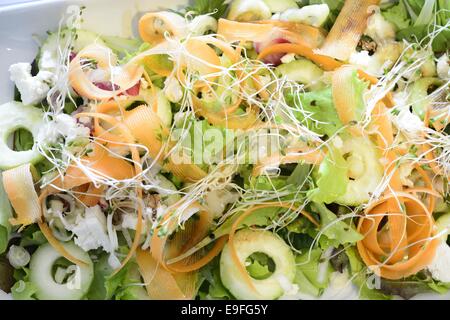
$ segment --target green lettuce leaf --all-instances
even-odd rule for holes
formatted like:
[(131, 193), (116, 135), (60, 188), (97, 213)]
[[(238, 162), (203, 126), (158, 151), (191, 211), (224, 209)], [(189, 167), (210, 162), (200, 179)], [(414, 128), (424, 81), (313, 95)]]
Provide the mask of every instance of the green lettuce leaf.
[(198, 294), (201, 300), (209, 299), (215, 299), (230, 300), (235, 298), (232, 295), (225, 287), (222, 283), (220, 276), (219, 261), (220, 261), (218, 257), (208, 264), (200, 270), (200, 281), (201, 285)]
[(392, 23), (396, 26), (398, 30), (401, 30), (409, 27), (411, 23), (407, 10), (402, 0), (398, 4), (385, 10), (381, 12), (384, 18), (388, 21)]
[(34, 283), (27, 281), (19, 280), (19, 281), (15, 283), (11, 290), (12, 296), (14, 300), (34, 300), (36, 299), (32, 296), (37, 292), (37, 288)]
[[(114, 270), (110, 266), (108, 263), (108, 258), (107, 254), (102, 254), (99, 258), (94, 264), (94, 277), (89, 291), (86, 297), (90, 300), (103, 300), (110, 299), (114, 294), (120, 283), (121, 283), (126, 272), (120, 271), (119, 272), (117, 277), (112, 277), (112, 279), (108, 279)], [(128, 267), (126, 265), (124, 269)]]
[[(321, 275), (319, 269), (319, 265), (322, 261), (321, 262), (322, 249), (314, 249), (310, 251), (309, 250), (303, 254), (296, 257), (296, 262), (297, 266), (296, 270), (296, 274), (294, 282), (299, 285), (299, 290), (304, 293), (316, 296), (319, 296), (323, 291), (329, 284), (330, 276), (333, 270), (329, 262), (326, 262), (326, 269), (325, 274)], [(322, 276), (322, 279), (318, 278)]]
[(0, 254), (6, 251), (8, 244), (11, 230), (11, 226), (9, 220), (12, 216), (12, 209), (6, 193), (3, 187), (2, 175), (0, 171)]
[(317, 187), (308, 193), (308, 198), (317, 203), (332, 203), (341, 196), (343, 196), (346, 192), (349, 180), (347, 175), (348, 165), (346, 161), (338, 150), (332, 148), (320, 165), (316, 175), (316, 183)]
[(301, 93), (288, 94), (286, 97), (286, 102), (292, 107), (301, 108), (296, 112), (296, 116), (299, 120), (304, 122), (307, 127), (318, 134), (330, 136), (334, 135), (343, 126), (334, 107), (331, 87), (316, 91)]
[(368, 280), (366, 276), (366, 272), (367, 268), (363, 263), (360, 258), (355, 247), (348, 247), (345, 251), (349, 259), (350, 268), (349, 272), (353, 283), (358, 287), (359, 291), (359, 295), (361, 299), (368, 300), (387, 300), (393, 298), (389, 295), (387, 295), (376, 289), (369, 288), (368, 284)]
[(34, 294), (37, 292), (37, 288), (35, 284), (29, 281), (29, 274), (30, 272), (28, 268), (23, 268), (19, 270), (15, 270), (14, 277), (18, 280), (11, 289), (11, 293), (14, 300), (35, 300)]
[(212, 13), (214, 18), (218, 19), (224, 16), (227, 10), (228, 6), (227, 2), (223, 0), (194, 0), (193, 5), (186, 8), (186, 12), (191, 12), (194, 16)]
[(22, 231), (20, 244), (22, 247), (33, 246), (38, 246), (43, 244), (47, 242), (47, 240), (36, 224), (34, 224), (27, 227)]
[(131, 261), (124, 266), (118, 273), (114, 274), (114, 269), (108, 264), (108, 254), (102, 253), (99, 258), (94, 264), (94, 278), (87, 296), (88, 300), (108, 300), (112, 299), (121, 300), (145, 300), (149, 298), (143, 285), (137, 265), (134, 261)]
[[(433, 25), (436, 19), (437, 25), (442, 27), (450, 20), (450, 4), (448, 0), (404, 0), (402, 2), (407, 9), (411, 20), (413, 24), (398, 31), (396, 37), (399, 41), (404, 39), (410, 42), (420, 42), (428, 37), (433, 30)], [(448, 28), (441, 31), (434, 39), (432, 43), (433, 52), (445, 52), (448, 48), (448, 43), (450, 43), (450, 29)]]
[(141, 276), (137, 264), (132, 261), (129, 265), (126, 275), (123, 282), (122, 281), (121, 287), (115, 296), (115, 300), (148, 300), (150, 299), (145, 288), (141, 279)]
[(323, 235), (327, 237), (329, 241), (327, 246), (331, 245), (335, 247), (345, 244), (354, 243), (358, 241), (363, 239), (363, 236), (354, 229), (353, 227), (342, 220), (337, 222), (337, 216), (327, 208), (324, 204), (315, 203), (311, 206), (320, 214), (320, 220), (322, 228)]

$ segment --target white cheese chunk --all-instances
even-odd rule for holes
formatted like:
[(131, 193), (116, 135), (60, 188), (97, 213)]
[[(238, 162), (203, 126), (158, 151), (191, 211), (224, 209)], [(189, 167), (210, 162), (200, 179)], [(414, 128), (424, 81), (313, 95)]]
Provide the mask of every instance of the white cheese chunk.
[(440, 78), (446, 80), (446, 79), (450, 79), (450, 64), (449, 56), (446, 54), (444, 54), (438, 59), (437, 64), (437, 73)]
[(450, 248), (445, 241), (442, 241), (437, 248), (435, 257), (431, 264), (427, 268), (431, 273), (433, 278), (439, 281), (450, 283)]
[(396, 33), (395, 26), (384, 18), (380, 12), (376, 12), (369, 17), (367, 21), (367, 27), (364, 34), (370, 37), (377, 43), (382, 43), (387, 41), (391, 41), (395, 40)]
[(51, 86), (54, 82), (54, 76), (51, 72), (45, 71), (40, 71), (34, 78), (31, 74), (31, 64), (27, 63), (18, 63), (10, 66), (9, 70), (10, 74), (10, 79), (14, 82), (18, 89), (21, 95), (22, 102), (27, 105), (31, 105), (36, 104), (43, 100), (46, 96)]
[(75, 236), (74, 242), (84, 250), (87, 251), (99, 248), (103, 248), (107, 252), (113, 252), (113, 246), (107, 233), (106, 218), (98, 205), (86, 209), (84, 216), (80, 216), (76, 224), (71, 230)]
[(80, 124), (72, 117), (66, 114), (57, 114), (54, 119), (46, 124), (40, 131), (38, 137), (38, 141), (45, 143), (55, 143), (60, 137), (64, 137), (66, 143), (70, 143), (81, 138), (84, 139), (88, 138), (90, 135), (90, 129)]

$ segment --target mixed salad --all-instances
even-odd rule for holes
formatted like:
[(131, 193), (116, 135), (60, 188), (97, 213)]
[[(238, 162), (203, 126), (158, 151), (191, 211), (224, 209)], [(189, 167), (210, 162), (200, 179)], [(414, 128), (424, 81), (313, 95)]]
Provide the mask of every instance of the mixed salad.
[(450, 97), (449, 86), (450, 2), (446, 0), (212, 0), (198, 0), (181, 11), (169, 10), (142, 14), (138, 22), (138, 38), (128, 39), (100, 34), (83, 29), (83, 7), (70, 6), (57, 29), (38, 39), (41, 47), (35, 61), (12, 64), (8, 71), (16, 87), (15, 100), (0, 106), (0, 288), (1, 298), (28, 299), (408, 299), (422, 293), (445, 294), (450, 287), (450, 248), (447, 239), (450, 228)]

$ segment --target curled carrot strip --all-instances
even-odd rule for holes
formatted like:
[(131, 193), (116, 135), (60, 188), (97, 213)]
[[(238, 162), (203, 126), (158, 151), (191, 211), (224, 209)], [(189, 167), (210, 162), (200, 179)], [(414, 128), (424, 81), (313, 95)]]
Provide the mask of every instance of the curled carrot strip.
[(370, 14), (368, 9), (372, 5), (377, 5), (381, 0), (346, 0), (344, 5), (338, 16), (323, 45), (320, 49), (320, 53), (343, 61), (347, 61), (351, 54), (356, 48), (359, 41), (363, 33), (367, 26), (367, 20)]
[(195, 262), (191, 264), (187, 264), (183, 261), (177, 262), (169, 265), (168, 268), (174, 272), (183, 273), (192, 272), (198, 270), (209, 263), (213, 259), (221, 252), (225, 245), (227, 241), (228, 236), (222, 236), (216, 241), (212, 249), (204, 256)]
[[(356, 230), (366, 237), (357, 243), (358, 250), (365, 264), (378, 275), (387, 279), (400, 279), (417, 273), (428, 265), (434, 257), (439, 240), (435, 235), (434, 221), (431, 213), (419, 199), (406, 192), (398, 192), (383, 197), (365, 210), (365, 216), (360, 219)], [(405, 209), (391, 210), (390, 203), (401, 199)], [(399, 220), (393, 220), (389, 218), (396, 215), (402, 216), (407, 215), (406, 224), (399, 224)], [(384, 217), (388, 217), (388, 221), (383, 228), (381, 224)], [(394, 239), (392, 229), (397, 233)]]
[[(125, 142), (130, 149), (131, 155), (134, 165), (134, 173), (138, 176), (142, 173), (142, 169), (140, 156), (137, 148), (134, 143), (134, 138), (129, 129), (122, 123), (121, 123), (115, 118), (109, 115), (98, 113), (80, 113), (74, 116), (78, 118), (83, 117), (91, 117), (95, 119), (100, 119), (114, 126), (117, 126), (120, 131), (121, 135), (125, 138)], [(135, 189), (138, 200), (137, 209), (137, 219), (136, 230), (132, 245), (129, 252), (125, 258), (122, 262), (120, 267), (116, 270), (114, 274), (121, 270), (133, 256), (137, 249), (139, 245), (141, 233), (143, 227), (142, 222), (143, 209), (142, 211), (142, 199), (143, 195), (142, 188), (138, 186)], [(110, 170), (117, 170), (113, 166)]]

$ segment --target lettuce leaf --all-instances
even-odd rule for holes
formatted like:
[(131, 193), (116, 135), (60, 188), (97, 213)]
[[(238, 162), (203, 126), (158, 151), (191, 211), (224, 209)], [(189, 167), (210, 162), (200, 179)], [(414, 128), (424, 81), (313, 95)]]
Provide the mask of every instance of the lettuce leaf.
[(23, 268), (19, 270), (15, 270), (14, 274), (14, 278), (18, 280), (11, 289), (11, 293), (14, 300), (35, 300), (34, 294), (37, 292), (37, 288), (35, 284), (29, 281), (29, 276), (30, 270), (27, 268)]
[(200, 270), (200, 279), (201, 285), (199, 290), (198, 295), (201, 300), (210, 299), (215, 299), (230, 300), (235, 298), (232, 295), (225, 287), (222, 283), (220, 276), (219, 262), (219, 258), (217, 256), (212, 262), (208, 264)]
[(320, 220), (322, 228), (323, 235), (327, 237), (329, 241), (325, 241), (326, 245), (321, 245), (323, 248), (324, 246), (328, 247), (331, 245), (336, 248), (344, 244), (354, 243), (363, 239), (363, 236), (354, 229), (353, 227), (342, 220), (337, 222), (337, 216), (327, 208), (324, 204), (315, 203), (311, 206), (320, 214)]
[(8, 244), (11, 230), (11, 226), (9, 220), (12, 216), (12, 209), (6, 193), (3, 187), (2, 175), (0, 171), (0, 254), (6, 251)]
[(402, 0), (398, 4), (385, 10), (381, 12), (384, 18), (388, 21), (392, 23), (396, 26), (398, 30), (401, 30), (407, 28), (411, 25), (411, 21), (408, 14), (407, 10)]
[(334, 107), (331, 87), (329, 87), (321, 90), (303, 93), (288, 94), (286, 97), (286, 101), (291, 107), (300, 109), (296, 112), (296, 116), (300, 121), (304, 122), (307, 127), (318, 134), (330, 136), (334, 135), (343, 126)]
[(303, 254), (296, 257), (296, 262), (297, 266), (296, 270), (296, 274), (294, 282), (299, 285), (299, 290), (304, 293), (316, 296), (319, 296), (323, 290), (328, 287), (331, 274), (333, 270), (329, 262), (327, 262), (325, 274), (324, 274), (322, 279), (319, 279), (320, 274), (319, 269), (319, 265), (322, 261), (321, 262), (322, 249), (314, 249), (310, 251), (309, 250)]
[(94, 265), (94, 278), (87, 296), (88, 300), (108, 300), (112, 299), (121, 300), (145, 300), (149, 298), (144, 287), (143, 288), (137, 265), (134, 261), (131, 261), (126, 265), (117, 273), (113, 275), (114, 269), (108, 264), (108, 254), (102, 253)]
[(343, 196), (346, 192), (348, 184), (348, 176), (347, 178), (348, 165), (346, 161), (338, 150), (331, 148), (330, 151), (320, 165), (316, 175), (316, 183), (317, 187), (308, 193), (308, 198), (313, 201), (319, 203), (332, 203), (341, 196)]
[(348, 247), (345, 251), (349, 259), (349, 270), (352, 281), (359, 289), (359, 295), (361, 299), (370, 300), (387, 300), (393, 298), (389, 295), (385, 294), (380, 291), (376, 289), (371, 289), (368, 285), (368, 280), (366, 276), (366, 271), (367, 267), (363, 264), (355, 247)]
[[(396, 36), (397, 40), (406, 40), (410, 42), (420, 42), (428, 37), (433, 30), (433, 24), (435, 21), (437, 25), (442, 27), (450, 20), (450, 3), (446, 0), (401, 0), (408, 13), (412, 23), (410, 25), (399, 30)], [(435, 52), (445, 52), (448, 48), (448, 43), (450, 43), (450, 29), (448, 28), (441, 31), (434, 39), (432, 43), (432, 47)]]
[(35, 300), (34, 295), (37, 291), (37, 288), (35, 284), (31, 282), (22, 280), (19, 280), (19, 281), (15, 283), (13, 287), (11, 289), (12, 296), (14, 300)]

